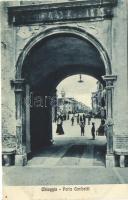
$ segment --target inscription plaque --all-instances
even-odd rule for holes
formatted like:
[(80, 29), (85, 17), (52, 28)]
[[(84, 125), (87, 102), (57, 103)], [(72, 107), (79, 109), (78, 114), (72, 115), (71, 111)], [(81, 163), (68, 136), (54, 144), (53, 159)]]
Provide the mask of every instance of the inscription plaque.
[(116, 0), (106, 0), (102, 1), (96, 0), (90, 0), (86, 1), (71, 2), (59, 3), (44, 4), (36, 5), (30, 5), (26, 6), (10, 7), (8, 8), (9, 22), (16, 26), (21, 25), (32, 24), (37, 23), (41, 23), (46, 24), (44, 23), (62, 22), (78, 20), (98, 20), (111, 19), (113, 15), (113, 8), (116, 4)]
[(128, 150), (128, 135), (118, 135), (114, 136), (114, 149), (124, 149)]

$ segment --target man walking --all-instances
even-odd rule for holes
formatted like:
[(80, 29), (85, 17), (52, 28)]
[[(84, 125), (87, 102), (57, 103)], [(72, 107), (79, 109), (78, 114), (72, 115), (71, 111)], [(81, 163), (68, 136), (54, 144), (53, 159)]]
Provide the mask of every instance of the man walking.
[(71, 119), (72, 125), (73, 127), (74, 124), (74, 119), (73, 115)]
[(91, 131), (93, 140), (95, 140), (95, 123), (93, 121)]
[(86, 123), (86, 118), (85, 114), (83, 114), (83, 119), (85, 125)]
[(77, 124), (79, 124), (79, 113), (77, 116)]
[(81, 136), (84, 136), (85, 130), (85, 125), (84, 121), (80, 121), (81, 134)]

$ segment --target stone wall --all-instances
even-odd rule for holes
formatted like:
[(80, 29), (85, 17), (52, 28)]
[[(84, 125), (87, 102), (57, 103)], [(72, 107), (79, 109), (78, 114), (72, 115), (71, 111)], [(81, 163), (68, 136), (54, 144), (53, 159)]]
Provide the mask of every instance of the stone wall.
[(10, 134), (15, 135), (15, 99), (14, 92), (11, 88), (10, 81), (11, 80), (15, 78), (15, 47), (16, 43), (15, 38), (15, 32), (13, 28), (13, 27), (8, 26), (8, 23), (7, 18), (8, 20), (7, 11), (7, 6), (10, 4), (6, 3), (3, 3), (1, 7), (2, 13), (2, 21), (1, 19), (2, 25), (2, 34), (1, 32), (2, 38), (1, 56), (2, 72), (1, 70), (2, 76), (2, 134)]
[(118, 5), (114, 10), (114, 17), (112, 21), (112, 73), (116, 75), (117, 75), (117, 80), (115, 83), (114, 97), (113, 108), (114, 128), (115, 135), (116, 134), (128, 134), (128, 33), (127, 29), (128, 23), (127, 25), (128, 20), (127, 16), (127, 10), (128, 6), (127, 5), (127, 1), (121, 0), (119, 2), (118, 0)]

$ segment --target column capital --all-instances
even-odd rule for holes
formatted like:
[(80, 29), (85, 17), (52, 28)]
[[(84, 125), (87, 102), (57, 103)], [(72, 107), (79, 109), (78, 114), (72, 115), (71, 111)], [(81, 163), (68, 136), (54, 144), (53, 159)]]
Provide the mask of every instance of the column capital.
[(103, 75), (103, 80), (108, 81), (116, 81), (117, 79), (117, 75), (105, 75), (104, 77)]
[(104, 77), (103, 75), (103, 80), (105, 80), (106, 84), (106, 88), (112, 88), (113, 86), (113, 82), (117, 80), (117, 76), (115, 75), (105, 75)]
[(16, 80), (11, 80), (10, 84), (11, 82), (11, 86), (15, 88), (15, 92), (22, 92), (23, 91), (23, 87), (25, 83), (25, 79), (14, 79)]
[(114, 124), (113, 119), (113, 118), (108, 117), (106, 121), (106, 123), (108, 126), (112, 126)]

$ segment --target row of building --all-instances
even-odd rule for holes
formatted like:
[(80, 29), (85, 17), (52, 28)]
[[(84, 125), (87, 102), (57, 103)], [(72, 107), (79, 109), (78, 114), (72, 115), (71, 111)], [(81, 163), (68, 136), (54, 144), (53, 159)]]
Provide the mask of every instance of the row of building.
[(61, 92), (61, 97), (59, 98), (57, 98), (57, 103), (56, 107), (53, 107), (53, 113), (52, 111), (53, 119), (54, 121), (58, 114), (59, 115), (63, 115), (67, 116), (69, 114), (81, 113), (85, 113), (86, 115), (91, 113), (92, 116), (100, 118), (106, 118), (106, 92), (103, 85), (98, 81), (97, 82), (97, 88), (95, 92), (92, 92), (91, 100), (92, 104), (92, 108), (91, 108), (87, 106), (83, 103), (78, 101), (75, 99), (71, 97), (66, 97), (65, 91), (63, 89)]
[(58, 101), (58, 113), (69, 113), (67, 114), (75, 113), (79, 113), (83, 112), (87, 113), (90, 109), (90, 108), (86, 106), (86, 105), (81, 102), (78, 101), (73, 98), (70, 98), (68, 97), (64, 99), (63, 98), (59, 98)]
[(94, 115), (96, 117), (102, 118), (106, 118), (106, 90), (105, 90), (103, 85), (98, 81), (97, 82), (97, 90), (94, 92), (92, 92), (92, 98), (91, 96), (92, 106), (92, 115)]
[(57, 106), (55, 107), (53, 107), (53, 113), (52, 111), (53, 119), (54, 121), (57, 115), (63, 115), (68, 116), (69, 114), (82, 113), (88, 114), (88, 111), (89, 113), (91, 109), (83, 103), (76, 100), (75, 98), (71, 97), (66, 97), (65, 91), (63, 89), (61, 92), (61, 97), (59, 98), (57, 98)]

